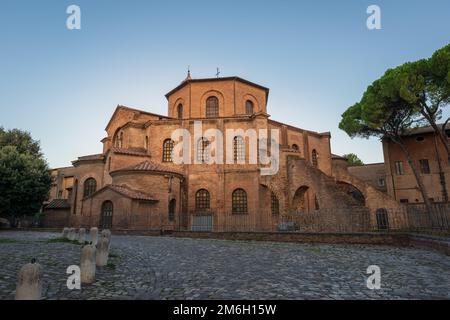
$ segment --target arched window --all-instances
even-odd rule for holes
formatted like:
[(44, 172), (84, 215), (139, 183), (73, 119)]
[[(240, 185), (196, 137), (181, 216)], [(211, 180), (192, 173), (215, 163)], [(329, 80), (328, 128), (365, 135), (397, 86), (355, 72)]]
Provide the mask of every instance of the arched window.
[(201, 211), (205, 210), (210, 209), (210, 196), (209, 192), (205, 189), (201, 189), (197, 191), (195, 197), (195, 207), (196, 211)]
[(248, 213), (247, 206), (247, 196), (246, 192), (242, 189), (237, 189), (233, 191), (232, 196), (232, 214), (246, 214)]
[(219, 102), (217, 97), (213, 96), (210, 96), (206, 101), (206, 117), (209, 118), (218, 117), (219, 115)]
[(182, 119), (183, 117), (183, 106), (182, 104), (178, 104), (177, 109), (177, 117), (178, 119)]
[(93, 194), (96, 190), (97, 184), (96, 185), (96, 180), (93, 178), (88, 178), (84, 183), (84, 191), (83, 196), (86, 197), (87, 197)]
[(109, 229), (112, 227), (113, 209), (113, 203), (110, 201), (107, 201), (103, 202), (102, 207), (100, 226), (103, 229)]
[(169, 201), (168, 216), (169, 221), (174, 221), (175, 219), (176, 204), (176, 200), (174, 199), (173, 199)]
[(122, 148), (123, 144), (123, 131), (122, 131), (117, 134), (116, 139), (115, 146), (118, 148)]
[(279, 213), (279, 201), (277, 197), (273, 191), (271, 194), (271, 211), (273, 215), (278, 215)]
[(318, 165), (318, 154), (315, 148), (314, 150), (313, 148), (312, 153), (312, 162), (313, 166), (317, 167)]
[(294, 151), (298, 151), (299, 149), (298, 145), (297, 144), (293, 144), (292, 147), (292, 148)]
[(172, 162), (172, 155), (174, 144), (172, 140), (170, 139), (166, 139), (163, 143), (163, 157), (162, 161), (165, 162)]
[(245, 145), (244, 138), (241, 136), (235, 136), (233, 140), (234, 162), (240, 161), (244, 161), (245, 159)]
[(197, 161), (201, 163), (203, 163), (208, 162), (210, 158), (209, 151), (209, 141), (204, 137), (203, 137), (199, 139), (197, 143)]
[(245, 106), (246, 114), (253, 114), (254, 110), (254, 105), (252, 101), (248, 100), (247, 99)]

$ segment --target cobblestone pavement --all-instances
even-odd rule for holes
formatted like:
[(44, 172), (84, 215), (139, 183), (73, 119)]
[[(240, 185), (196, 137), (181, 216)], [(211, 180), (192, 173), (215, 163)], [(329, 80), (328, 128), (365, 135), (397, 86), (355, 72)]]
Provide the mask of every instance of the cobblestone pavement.
[[(82, 285), (81, 290), (68, 290), (66, 284), (67, 279), (66, 268), (70, 265), (79, 263), (81, 245), (49, 241), (60, 236), (55, 233), (2, 231), (0, 235), (0, 299), (14, 299), (17, 271), (34, 256), (44, 268), (44, 299), (450, 299), (450, 258), (435, 252), (409, 248), (400, 248), (383, 246), (335, 245), (193, 239), (163, 237), (113, 236), (110, 261), (107, 267), (97, 269), (97, 281), (91, 285)], [(381, 268), (381, 290), (370, 290), (366, 287), (367, 267), (375, 264)]]

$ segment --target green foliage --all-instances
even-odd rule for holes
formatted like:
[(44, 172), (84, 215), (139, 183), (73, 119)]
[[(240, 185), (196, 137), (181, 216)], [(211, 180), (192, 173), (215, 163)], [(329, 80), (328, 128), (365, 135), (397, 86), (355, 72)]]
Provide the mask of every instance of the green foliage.
[(407, 129), (415, 125), (423, 125), (425, 120), (431, 124), (441, 117), (443, 108), (448, 106), (450, 102), (450, 44), (443, 48), (436, 51), (431, 58), (407, 63), (393, 69), (389, 69), (382, 77), (371, 84), (363, 95), (361, 101), (351, 106), (343, 113), (339, 128), (345, 131), (351, 137), (362, 137), (367, 138), (373, 136), (394, 138), (399, 136)]
[(363, 166), (364, 164), (362, 160), (358, 158), (358, 156), (357, 155), (353, 153), (351, 153), (343, 155), (343, 157), (347, 158), (348, 165), (351, 166)]
[(0, 215), (12, 217), (22, 215), (34, 215), (41, 209), (42, 202), (46, 200), (51, 186), (52, 180), (47, 163), (42, 157), (40, 150), (39, 143), (32, 140), (28, 133), (17, 130), (6, 131), (0, 128)]
[(0, 129), (0, 148), (7, 146), (15, 146), (19, 153), (27, 153), (33, 155), (37, 157), (42, 157), (42, 154), (40, 150), (40, 146), (38, 141), (34, 141), (29, 133), (18, 129), (14, 129), (5, 131), (1, 126)]

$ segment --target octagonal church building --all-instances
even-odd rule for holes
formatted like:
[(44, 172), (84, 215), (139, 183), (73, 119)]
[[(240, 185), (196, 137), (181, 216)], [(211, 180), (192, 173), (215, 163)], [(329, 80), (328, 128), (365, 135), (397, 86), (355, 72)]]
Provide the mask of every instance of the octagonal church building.
[[(188, 74), (187, 78), (167, 94), (167, 115), (158, 115), (148, 111), (118, 105), (106, 126), (106, 137), (102, 139), (103, 151), (98, 154), (81, 156), (73, 162), (71, 167), (52, 169), (54, 180), (49, 199), (43, 206), (45, 227), (96, 227), (118, 230), (167, 232), (174, 231), (269, 231), (292, 230), (321, 231), (364, 231), (374, 229), (387, 222), (401, 224), (401, 218), (394, 213), (402, 206), (387, 195), (348, 173), (345, 159), (331, 153), (330, 132), (313, 132), (272, 120), (267, 110), (269, 89), (238, 77), (194, 79)], [(219, 155), (218, 138), (207, 135), (208, 129), (216, 129), (223, 133), (223, 162), (211, 161)], [(263, 151), (273, 157), (271, 146), (275, 143), (279, 150), (271, 164), (251, 161)], [(267, 138), (254, 141), (251, 132), (267, 132)], [(174, 140), (173, 132), (186, 132), (178, 141)], [(277, 168), (272, 172), (264, 173), (271, 165)], [(175, 161), (176, 152), (185, 162)], [(179, 145), (184, 147), (180, 153), (177, 149)]]

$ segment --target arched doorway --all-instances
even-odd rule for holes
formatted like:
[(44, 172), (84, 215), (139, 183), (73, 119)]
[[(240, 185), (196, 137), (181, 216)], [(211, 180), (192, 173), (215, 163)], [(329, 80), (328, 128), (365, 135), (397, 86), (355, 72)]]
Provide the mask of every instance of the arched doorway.
[(293, 198), (292, 205), (293, 210), (298, 213), (303, 213), (308, 212), (309, 205), (308, 207), (308, 205), (307, 192), (309, 188), (308, 186), (300, 186), (296, 191)]
[(108, 229), (112, 228), (113, 208), (113, 203), (110, 201), (104, 201), (102, 205), (101, 219), (100, 223), (100, 227), (103, 229)]
[(365, 206), (365, 198), (363, 193), (357, 188), (353, 185), (346, 182), (341, 181), (337, 181), (338, 185), (342, 188), (344, 192), (351, 196), (355, 201), (358, 206)]

